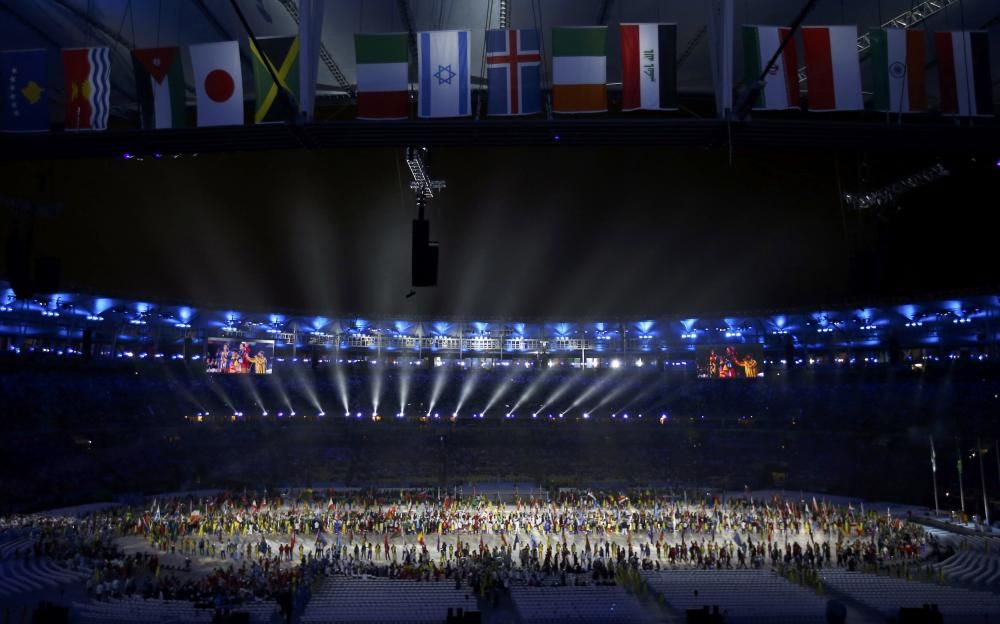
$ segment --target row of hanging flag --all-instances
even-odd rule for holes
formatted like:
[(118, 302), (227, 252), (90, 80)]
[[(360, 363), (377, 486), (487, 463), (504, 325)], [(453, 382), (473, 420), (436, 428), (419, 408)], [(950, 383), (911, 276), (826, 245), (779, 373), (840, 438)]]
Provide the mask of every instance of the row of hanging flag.
[[(486, 114), (500, 116), (536, 114), (542, 112), (543, 59), (541, 35), (537, 29), (485, 31)], [(677, 109), (677, 24), (620, 24), (623, 111)], [(551, 43), (552, 112), (558, 113), (598, 113), (607, 111), (607, 26), (553, 28)], [(422, 118), (473, 116), (470, 30), (417, 32), (417, 115)], [(801, 33), (808, 83), (808, 109), (815, 111), (856, 111), (865, 110), (856, 26), (802, 27)], [(919, 113), (928, 111), (925, 30), (882, 29), (870, 31), (873, 110), (897, 113)], [(358, 119), (407, 119), (410, 115), (409, 34), (355, 34)], [(994, 114), (987, 31), (952, 31), (932, 33), (937, 60), (940, 113), (976, 117)], [(238, 125), (244, 123), (244, 94), (238, 42), (228, 41), (188, 46), (196, 96), (197, 126)], [(299, 70), (299, 37), (269, 37), (250, 42), (256, 98), (254, 123), (281, 121), (295, 115), (305, 89)], [(132, 63), (143, 128), (173, 128), (185, 125), (185, 81), (180, 47), (134, 49)], [(67, 130), (101, 130), (107, 127), (112, 86), (110, 48), (63, 49)], [(6, 131), (48, 131), (47, 50), (0, 51), (0, 78), (8, 88), (0, 127)], [(758, 111), (801, 108), (796, 42), (791, 40), (776, 58), (753, 105)], [(755, 82), (790, 31), (783, 27), (743, 26), (745, 83)]]

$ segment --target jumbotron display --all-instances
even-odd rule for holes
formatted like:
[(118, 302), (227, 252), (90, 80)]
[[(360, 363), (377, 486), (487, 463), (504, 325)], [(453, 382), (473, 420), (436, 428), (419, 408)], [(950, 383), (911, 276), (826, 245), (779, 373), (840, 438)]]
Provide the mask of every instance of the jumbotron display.
[(274, 356), (274, 340), (256, 340), (252, 341), (236, 339), (218, 338), (209, 338), (207, 342), (208, 354), (205, 360), (207, 372), (219, 374), (271, 374)]

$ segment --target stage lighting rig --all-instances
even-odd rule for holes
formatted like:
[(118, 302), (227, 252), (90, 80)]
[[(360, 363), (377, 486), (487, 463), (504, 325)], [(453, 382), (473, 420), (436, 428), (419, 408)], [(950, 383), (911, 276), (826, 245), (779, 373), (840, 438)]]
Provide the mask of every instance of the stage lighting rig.
[(429, 240), (429, 222), (425, 216), (425, 209), (428, 201), (434, 197), (434, 192), (446, 188), (446, 181), (431, 179), (428, 162), (428, 147), (407, 147), (405, 153), (405, 159), (412, 178), (410, 186), (416, 196), (417, 218), (413, 220), (412, 237), (411, 275), (413, 287), (423, 287), (436, 286), (439, 254), (438, 243)]
[(950, 174), (949, 170), (939, 163), (932, 166), (904, 177), (882, 188), (866, 193), (843, 193), (843, 200), (847, 206), (859, 211), (875, 208), (889, 208), (894, 207), (899, 196), (903, 194), (931, 183)]

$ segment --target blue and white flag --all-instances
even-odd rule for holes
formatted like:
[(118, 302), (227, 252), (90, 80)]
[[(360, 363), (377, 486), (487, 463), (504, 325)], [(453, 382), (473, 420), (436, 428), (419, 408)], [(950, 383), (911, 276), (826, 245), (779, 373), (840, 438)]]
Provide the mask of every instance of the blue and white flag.
[(423, 118), (467, 116), (471, 114), (470, 35), (469, 31), (433, 31), (418, 33), (419, 100), (418, 105), (418, 116)]
[(2, 130), (9, 132), (30, 132), (47, 131), (49, 127), (49, 112), (47, 86), (47, 50), (43, 49), (0, 52), (0, 79), (4, 88), (2, 111)]
[(486, 35), (486, 52), (488, 92), (488, 115), (526, 115), (541, 112), (541, 66), (540, 39), (538, 31), (533, 29), (519, 30), (487, 30)]

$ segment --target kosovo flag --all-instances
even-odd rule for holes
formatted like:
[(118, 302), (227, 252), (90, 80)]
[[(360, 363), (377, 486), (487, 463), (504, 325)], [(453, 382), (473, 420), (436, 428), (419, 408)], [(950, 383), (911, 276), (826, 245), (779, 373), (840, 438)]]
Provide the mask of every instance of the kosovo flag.
[(0, 83), (3, 87), (2, 122), (0, 128), (7, 132), (41, 132), (49, 130), (47, 87), (47, 65), (48, 55), (46, 49), (0, 51)]

